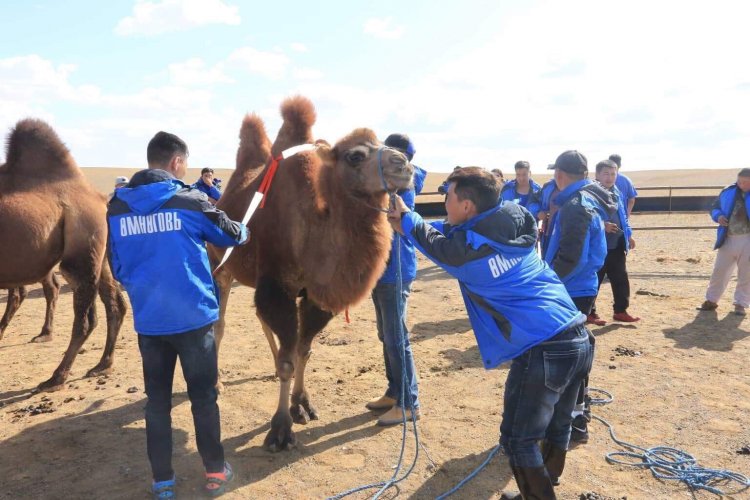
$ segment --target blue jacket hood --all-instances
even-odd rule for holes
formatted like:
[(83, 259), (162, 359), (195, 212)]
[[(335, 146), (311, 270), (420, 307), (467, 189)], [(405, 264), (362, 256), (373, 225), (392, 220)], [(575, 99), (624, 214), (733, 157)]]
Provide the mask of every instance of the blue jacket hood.
[(129, 206), (132, 211), (139, 215), (149, 214), (155, 212), (177, 193), (177, 191), (185, 187), (183, 183), (164, 170), (152, 169), (154, 170), (143, 170), (135, 174), (129, 184), (125, 187), (116, 189), (114, 194)]

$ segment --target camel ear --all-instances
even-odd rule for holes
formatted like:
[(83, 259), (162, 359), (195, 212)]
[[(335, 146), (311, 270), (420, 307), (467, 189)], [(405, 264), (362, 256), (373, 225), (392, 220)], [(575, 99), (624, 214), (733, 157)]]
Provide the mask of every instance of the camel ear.
[(317, 154), (321, 159), (324, 163), (331, 164), (335, 163), (337, 160), (337, 154), (335, 149), (330, 146), (330, 144), (323, 140), (319, 140), (314, 143), (318, 146), (316, 150)]

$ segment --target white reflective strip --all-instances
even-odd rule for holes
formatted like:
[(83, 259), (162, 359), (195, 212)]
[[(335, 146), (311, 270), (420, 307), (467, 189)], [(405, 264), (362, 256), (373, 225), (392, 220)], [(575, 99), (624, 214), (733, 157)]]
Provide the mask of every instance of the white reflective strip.
[(289, 148), (281, 153), (283, 159), (286, 159), (298, 153), (313, 150), (317, 147), (313, 144), (302, 144)]
[[(263, 193), (256, 192), (253, 197), (249, 206), (245, 214), (242, 219), (241, 223), (243, 226), (247, 224), (254, 213), (260, 204), (263, 198)], [(219, 270), (223, 264), (227, 261), (232, 252), (235, 247), (228, 247), (225, 251), (224, 255), (219, 265), (215, 268), (214, 273)]]

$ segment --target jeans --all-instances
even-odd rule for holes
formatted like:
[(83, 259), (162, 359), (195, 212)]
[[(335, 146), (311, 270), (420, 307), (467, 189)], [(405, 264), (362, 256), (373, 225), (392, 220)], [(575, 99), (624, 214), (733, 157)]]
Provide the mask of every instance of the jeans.
[[(400, 297), (397, 296), (397, 285), (378, 283), (372, 293), (372, 299), (375, 307), (378, 336), (383, 344), (383, 351), (385, 363), (385, 370), (388, 383), (386, 395), (396, 400), (399, 407), (409, 408), (412, 404), (415, 408), (419, 407), (416, 371), (406, 323), (407, 315), (407, 303), (411, 288), (411, 282), (403, 283)], [(402, 371), (406, 370), (406, 386), (402, 392)], [(399, 329), (399, 325), (403, 332), (403, 354)], [(399, 309), (403, 312), (399, 318)]]
[(142, 360), (147, 401), (145, 412), (148, 457), (150, 462), (154, 481), (170, 480), (174, 475), (171, 462), (172, 446), (171, 410), (172, 406), (172, 387), (176, 361), (179, 357), (189, 396), (196, 434), (197, 446), (207, 472), (222, 472), (224, 467), (224, 452), (221, 442), (220, 421), (216, 385), (218, 378), (217, 355), (212, 324), (199, 329), (179, 334), (154, 336), (148, 335), (138, 335), (138, 342)]
[(501, 444), (512, 465), (519, 467), (540, 467), (544, 465), (538, 442), (544, 439), (560, 449), (567, 449), (571, 430), (572, 413), (581, 381), (591, 369), (593, 353), (586, 328), (582, 325), (567, 329), (549, 340), (529, 349), (512, 361), (505, 387), (503, 419), (501, 425)]

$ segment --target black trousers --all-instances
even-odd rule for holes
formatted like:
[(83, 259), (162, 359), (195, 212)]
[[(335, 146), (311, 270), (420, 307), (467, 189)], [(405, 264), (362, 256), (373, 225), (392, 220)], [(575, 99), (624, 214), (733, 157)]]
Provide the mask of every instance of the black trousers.
[[(611, 285), (614, 301), (613, 308), (615, 313), (626, 312), (629, 306), (630, 287), (628, 274), (626, 267), (626, 257), (624, 236), (620, 238), (617, 248), (609, 249), (603, 265), (598, 272), (598, 280), (600, 288), (605, 276), (608, 276)], [(596, 312), (596, 304), (593, 305), (592, 312)]]

